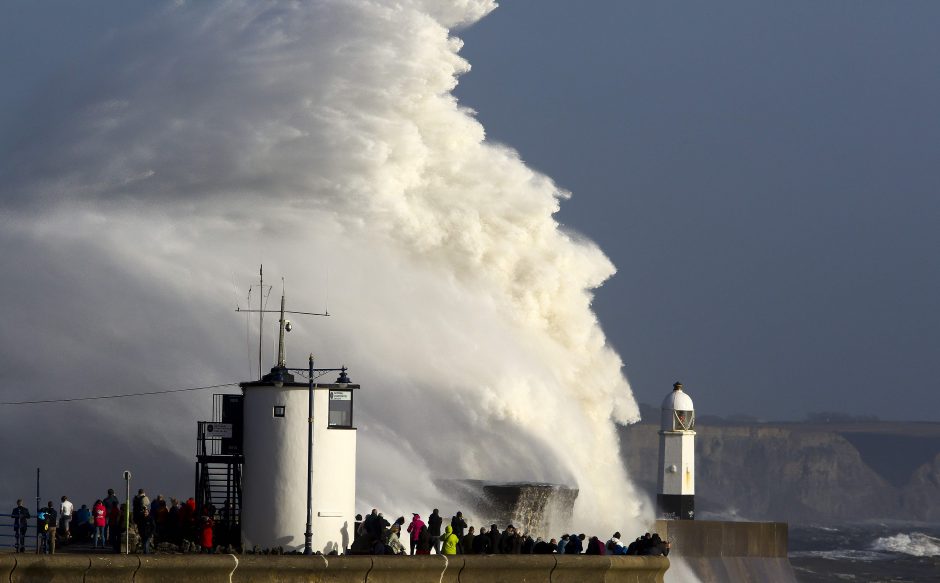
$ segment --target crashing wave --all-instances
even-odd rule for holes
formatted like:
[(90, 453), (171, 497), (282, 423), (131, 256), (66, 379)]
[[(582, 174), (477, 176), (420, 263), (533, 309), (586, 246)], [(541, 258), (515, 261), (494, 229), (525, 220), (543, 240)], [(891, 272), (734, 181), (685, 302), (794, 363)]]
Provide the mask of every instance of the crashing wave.
[(908, 555), (918, 557), (929, 557), (940, 556), (940, 539), (918, 532), (914, 532), (910, 534), (901, 533), (887, 537), (881, 537), (875, 540), (872, 545), (872, 549)]

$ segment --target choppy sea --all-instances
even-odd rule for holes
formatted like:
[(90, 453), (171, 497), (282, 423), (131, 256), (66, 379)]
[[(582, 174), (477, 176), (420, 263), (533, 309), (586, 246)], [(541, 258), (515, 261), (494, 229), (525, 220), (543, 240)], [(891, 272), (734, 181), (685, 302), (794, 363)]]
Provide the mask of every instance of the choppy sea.
[(940, 582), (940, 525), (882, 522), (873, 522), (831, 526), (790, 526), (789, 533), (790, 561), (801, 583), (844, 581), (872, 583), (882, 582), (901, 583)]

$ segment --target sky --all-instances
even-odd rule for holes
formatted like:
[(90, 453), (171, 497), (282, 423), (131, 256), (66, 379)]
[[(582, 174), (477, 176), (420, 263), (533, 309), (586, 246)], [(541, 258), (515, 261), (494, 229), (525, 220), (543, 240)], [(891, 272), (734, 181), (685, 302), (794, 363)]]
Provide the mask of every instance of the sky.
[(940, 334), (940, 165), (940, 43), (932, 26), (940, 17), (936, 2), (835, 1), (831, 2), (566, 2), (558, 0), (508, 1), (477, 25), (460, 33), (473, 68), (456, 89), (461, 102), (477, 110), (489, 138), (512, 145), (527, 163), (551, 175), (573, 197), (562, 204), (558, 218), (564, 225), (595, 240), (616, 266), (618, 273), (598, 290), (594, 305), (607, 336), (624, 360), (625, 372), (639, 401), (658, 406), (674, 381), (681, 380), (701, 412), (715, 415), (744, 414), (766, 419), (799, 420), (809, 412), (828, 411), (898, 420), (937, 420)]
[[(0, 146), (0, 305), (0, 396), (4, 402), (234, 383), (256, 375), (253, 326), (232, 311), (263, 262), (272, 282), (285, 278), (290, 307), (334, 314), (315, 323), (296, 321), (287, 351), (293, 364), (314, 350), (323, 365), (348, 364), (354, 381), (374, 390), (360, 407), (360, 503), (399, 509), (418, 478), (429, 484), (435, 476), (579, 482), (582, 525), (606, 527), (650, 515), (649, 505), (602, 509), (630, 491), (616, 452), (616, 424), (637, 420), (637, 401), (656, 405), (680, 379), (703, 415), (744, 414), (780, 421), (823, 410), (901, 420), (936, 420), (939, 268), (933, 256), (938, 246), (938, 42), (931, 26), (940, 14), (934, 3), (828, 2), (505, 2), (496, 10), (488, 0), (373, 2), (76, 2), (7, 2), (0, 20)], [(4, 435), (32, 437), (0, 458), (10, 470), (0, 496), (29, 491), (37, 459), (55, 482), (71, 479), (82, 494), (105, 488), (84, 467), (115, 477), (126, 466), (155, 491), (178, 492), (190, 487), (195, 421), (210, 415), (206, 392), (40, 406), (0, 406)], [(500, 436), (500, 449), (452, 447), (482, 435)], [(428, 493), (419, 503), (437, 506), (447, 493)], [(34, 433), (37, 419), (58, 431)]]

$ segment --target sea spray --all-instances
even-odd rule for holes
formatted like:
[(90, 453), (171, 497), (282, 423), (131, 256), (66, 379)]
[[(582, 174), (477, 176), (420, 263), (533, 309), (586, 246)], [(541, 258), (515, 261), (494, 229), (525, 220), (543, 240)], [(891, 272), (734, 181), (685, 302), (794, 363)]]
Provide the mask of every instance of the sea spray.
[[(489, 1), (383, 3), (361, 1), (169, 3), (138, 25), (113, 33), (94, 55), (79, 60), (80, 73), (49, 79), (49, 96), (32, 104), (24, 117), (35, 121), (6, 131), (0, 175), (9, 194), (3, 216), (4, 242), (32, 260), (27, 270), (9, 253), (2, 260), (14, 284), (42, 291), (28, 296), (5, 291), (2, 299), (18, 313), (37, 314), (47, 328), (10, 315), (34, 352), (6, 356), (8, 360), (58, 361), (65, 369), (22, 372), (7, 386), (27, 386), (32, 393), (55, 394), (65, 385), (78, 394), (100, 393), (120, 377), (143, 389), (243, 380), (252, 349), (242, 320), (232, 312), (231, 281), (247, 285), (258, 263), (286, 281), (289, 307), (311, 311), (328, 304), (331, 318), (300, 320), (288, 341), (293, 366), (312, 350), (323, 365), (349, 365), (355, 382), (363, 384), (355, 422), (360, 428), (359, 501), (397, 515), (455, 501), (432, 485), (435, 478), (542, 481), (579, 487), (572, 527), (599, 534), (641, 532), (652, 514), (631, 485), (620, 460), (614, 422), (633, 422), (639, 414), (631, 391), (590, 307), (593, 290), (614, 272), (610, 262), (591, 241), (563, 229), (553, 217), (566, 194), (547, 177), (528, 168), (513, 149), (486, 141), (484, 129), (450, 93), (469, 64), (458, 55), (461, 43), (450, 29), (477, 21), (495, 6)], [(193, 423), (209, 395), (194, 394), (141, 405), (128, 402), (78, 409), (125, 448), (127, 436), (178, 455), (139, 475), (145, 480), (168, 474), (182, 477), (166, 486), (185, 490)], [(66, 458), (46, 453), (50, 464), (92, 463), (81, 447)], [(105, 459), (99, 471), (117, 476), (124, 459)], [(84, 423), (69, 430), (80, 440)]]
[(920, 532), (913, 532), (908, 534), (903, 533), (896, 534), (892, 536), (880, 537), (875, 540), (872, 544), (872, 549), (880, 551), (885, 551), (910, 555), (916, 557), (940, 557), (940, 538), (936, 538)]

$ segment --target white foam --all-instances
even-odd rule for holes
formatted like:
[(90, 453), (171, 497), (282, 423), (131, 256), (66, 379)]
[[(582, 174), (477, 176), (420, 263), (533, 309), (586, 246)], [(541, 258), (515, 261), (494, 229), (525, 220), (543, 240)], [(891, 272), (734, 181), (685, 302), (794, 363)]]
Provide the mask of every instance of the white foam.
[(909, 534), (900, 533), (889, 537), (881, 537), (875, 540), (872, 545), (872, 549), (908, 555), (918, 557), (929, 557), (940, 556), (940, 539), (918, 532), (914, 532)]
[(868, 562), (890, 558), (889, 554), (871, 551), (847, 549), (838, 549), (840, 550), (816, 551), (798, 551), (789, 553), (789, 557), (794, 558), (815, 558), (838, 561), (859, 561)]

